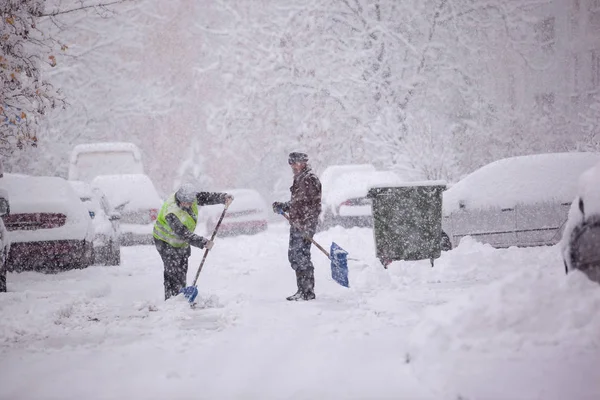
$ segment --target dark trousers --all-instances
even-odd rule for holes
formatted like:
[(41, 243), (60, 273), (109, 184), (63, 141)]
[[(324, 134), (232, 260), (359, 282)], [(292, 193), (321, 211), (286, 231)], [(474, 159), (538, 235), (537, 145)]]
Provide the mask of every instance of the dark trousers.
[(180, 293), (180, 290), (186, 286), (186, 280), (188, 265), (188, 259), (191, 253), (190, 247), (178, 248), (172, 246), (161, 240), (154, 238), (155, 246), (161, 257), (164, 265), (164, 282), (165, 300)]
[(6, 269), (1, 267), (0, 268), (0, 292), (5, 292), (7, 291), (6, 274)]
[[(288, 259), (292, 268), (296, 273), (298, 291), (305, 294), (314, 293), (315, 280), (314, 277), (314, 267), (311, 258), (311, 241), (305, 238), (305, 233), (291, 227), (290, 231), (288, 255)], [(314, 234), (309, 232), (308, 234), (311, 239)]]

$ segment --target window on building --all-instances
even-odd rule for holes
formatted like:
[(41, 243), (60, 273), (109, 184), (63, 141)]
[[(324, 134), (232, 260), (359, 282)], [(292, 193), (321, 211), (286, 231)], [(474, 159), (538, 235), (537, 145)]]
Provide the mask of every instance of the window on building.
[(591, 51), (591, 81), (592, 89), (600, 89), (600, 49), (595, 49)]
[(554, 110), (555, 97), (554, 93), (550, 92), (548, 93), (540, 93), (535, 95), (535, 102), (536, 112), (541, 115), (547, 115), (551, 114)]
[(600, 0), (589, 0), (588, 7), (589, 12), (587, 13), (588, 17), (589, 33), (600, 32)]
[(580, 56), (577, 54), (573, 54), (572, 65), (572, 92), (577, 93), (579, 92), (580, 88), (580, 79), (581, 69)]
[(538, 22), (534, 25), (535, 39), (538, 44), (547, 52), (551, 52), (554, 48), (555, 38), (555, 17), (548, 17)]

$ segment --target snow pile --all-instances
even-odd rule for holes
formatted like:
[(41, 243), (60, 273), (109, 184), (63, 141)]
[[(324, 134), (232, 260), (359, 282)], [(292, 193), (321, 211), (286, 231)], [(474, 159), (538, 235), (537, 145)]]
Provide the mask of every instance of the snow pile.
[(529, 204), (546, 201), (552, 201), (565, 202), (570, 201), (575, 197), (577, 190), (577, 179), (581, 173), (600, 161), (600, 155), (596, 153), (556, 153), (552, 154), (540, 154), (502, 159), (489, 164), (475, 171), (454, 185), (445, 192), (443, 204), (445, 215), (459, 209), (459, 203), (463, 202), (469, 208), (499, 207), (504, 208), (514, 207), (517, 203), (524, 202)]
[(409, 351), (414, 370), (420, 378), (440, 390), (444, 395), (478, 399), (499, 398), (589, 399), (600, 398), (600, 381), (597, 376), (600, 369), (600, 289), (578, 272), (565, 277), (555, 263), (520, 271), (439, 307), (428, 310), (425, 319), (412, 331)]

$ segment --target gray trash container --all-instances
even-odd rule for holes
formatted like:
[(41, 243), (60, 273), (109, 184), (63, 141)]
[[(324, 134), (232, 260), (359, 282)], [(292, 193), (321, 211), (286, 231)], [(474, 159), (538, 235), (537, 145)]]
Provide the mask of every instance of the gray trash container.
[(392, 187), (379, 187), (370, 189), (368, 195), (372, 201), (373, 227), (377, 256), (385, 267), (394, 260), (415, 260), (430, 259), (432, 267), (435, 259), (441, 255), (442, 213), (442, 194), (447, 184), (443, 181), (425, 181), (427, 182), (409, 183), (404, 185)]

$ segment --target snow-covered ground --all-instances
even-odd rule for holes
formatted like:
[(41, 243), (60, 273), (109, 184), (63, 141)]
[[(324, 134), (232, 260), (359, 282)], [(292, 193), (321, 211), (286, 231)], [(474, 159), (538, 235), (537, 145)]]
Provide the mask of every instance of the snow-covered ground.
[[(295, 277), (287, 261), (287, 227), (281, 223), (262, 234), (218, 239), (199, 279), (202, 309), (191, 310), (183, 298), (162, 302), (162, 263), (153, 246), (123, 247), (123, 264), (118, 267), (95, 267), (52, 275), (25, 273), (8, 275), (8, 293), (0, 295), (0, 399), (479, 399), (600, 399), (600, 287), (577, 272), (565, 276), (558, 247), (494, 249), (465, 238), (459, 247), (442, 255), (433, 269), (428, 262), (394, 262), (386, 271), (375, 258), (372, 230), (335, 228), (317, 235), (316, 240), (327, 246), (334, 240), (362, 262), (350, 261), (350, 290), (336, 285), (329, 277), (329, 261), (314, 248), (317, 300), (310, 302), (287, 302), (284, 297), (295, 292)], [(194, 248), (187, 280), (191, 282), (203, 252)]]

